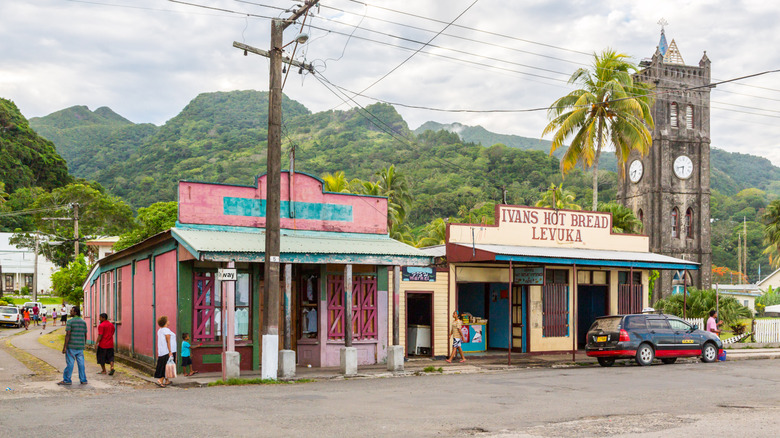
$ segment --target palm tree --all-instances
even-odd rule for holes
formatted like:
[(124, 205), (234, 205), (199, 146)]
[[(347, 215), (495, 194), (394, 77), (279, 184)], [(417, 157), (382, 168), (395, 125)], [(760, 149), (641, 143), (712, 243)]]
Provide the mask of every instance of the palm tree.
[(401, 173), (396, 171), (394, 164), (389, 167), (382, 169), (375, 174), (380, 178), (377, 182), (382, 191), (383, 195), (388, 197), (388, 227), (392, 228), (393, 223), (403, 223), (406, 217), (408, 211), (408, 207), (411, 203), (411, 196), (405, 176)]
[(425, 235), (418, 240), (415, 246), (420, 247), (439, 245), (443, 244), (446, 238), (446, 224), (445, 220), (441, 218), (437, 218), (426, 225), (424, 229)]
[(337, 171), (332, 174), (330, 173), (326, 173), (321, 177), (324, 182), (324, 190), (326, 191), (340, 193), (350, 193), (349, 184), (347, 180), (343, 171)]
[(780, 264), (780, 200), (773, 200), (767, 207), (763, 217), (765, 223), (764, 232), (764, 244), (767, 246), (763, 253), (768, 254), (770, 262), (774, 267), (778, 267)]
[(595, 54), (592, 69), (580, 68), (569, 79), (569, 84), (578, 84), (580, 88), (555, 101), (548, 110), (549, 124), (545, 127), (542, 136), (554, 132), (550, 154), (563, 145), (566, 139), (573, 135), (571, 143), (561, 161), (561, 169), (564, 176), (579, 163), (592, 170), (593, 192), (592, 210), (596, 211), (598, 204), (598, 168), (600, 155), (609, 141), (614, 148), (621, 177), (630, 153), (635, 150), (644, 156), (648, 151), (652, 141), (650, 130), (654, 125), (651, 113), (652, 99), (648, 94), (650, 89), (649, 85), (634, 81), (632, 75), (638, 68), (627, 60), (628, 56), (606, 48), (600, 55)]
[(562, 183), (557, 186), (552, 182), (547, 191), (545, 191), (540, 200), (536, 202), (535, 206), (548, 208), (572, 210), (582, 210), (581, 206), (575, 202), (575, 196), (573, 192), (562, 188)]
[(635, 215), (631, 209), (615, 202), (608, 203), (600, 203), (598, 206), (598, 211), (612, 214), (612, 231), (616, 233), (637, 234), (643, 230), (643, 224)]

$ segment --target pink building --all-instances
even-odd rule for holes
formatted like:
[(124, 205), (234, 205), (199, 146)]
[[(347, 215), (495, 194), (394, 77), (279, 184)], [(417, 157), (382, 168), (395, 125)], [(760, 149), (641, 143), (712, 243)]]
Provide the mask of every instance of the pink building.
[[(195, 370), (218, 371), (221, 367), (223, 305), (220, 296), (221, 285), (215, 272), (232, 261), (236, 263), (238, 275), (235, 290), (235, 341), (243, 369), (258, 369), (260, 365), (265, 232), (266, 178), (261, 175), (253, 187), (184, 181), (179, 183), (178, 221), (175, 227), (128, 248), (100, 259), (85, 282), (84, 316), (92, 328), (89, 340), (94, 343), (98, 314), (105, 312), (116, 325), (116, 346), (119, 353), (153, 364), (157, 355), (155, 349), (156, 318), (167, 315), (179, 342), (183, 333), (190, 333)], [(387, 199), (383, 197), (324, 192), (321, 180), (306, 174), (282, 172), (280, 263), (292, 265), (292, 339), (299, 366), (339, 366), (339, 348), (344, 346), (344, 266), (353, 264), (353, 346), (357, 348), (359, 364), (382, 363), (387, 357), (390, 300), (388, 296), (388, 268), (395, 266), (424, 266), (431, 263), (431, 257), (414, 248), (389, 238), (387, 227)]]

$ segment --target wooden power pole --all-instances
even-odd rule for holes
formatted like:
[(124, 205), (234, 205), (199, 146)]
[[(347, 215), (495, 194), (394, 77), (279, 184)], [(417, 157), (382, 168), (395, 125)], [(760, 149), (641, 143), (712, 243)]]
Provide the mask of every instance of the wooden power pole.
[(277, 379), (278, 373), (280, 286), (280, 233), (281, 159), (282, 83), (282, 64), (286, 63), (303, 68), (313, 73), (313, 69), (310, 64), (305, 64), (287, 58), (283, 59), (283, 32), (320, 0), (307, 0), (287, 19), (272, 19), (271, 24), (271, 38), (270, 51), (266, 52), (237, 42), (232, 43), (234, 47), (270, 58), (268, 130), (267, 141), (266, 218), (264, 278), (262, 344), (261, 375), (263, 379)]

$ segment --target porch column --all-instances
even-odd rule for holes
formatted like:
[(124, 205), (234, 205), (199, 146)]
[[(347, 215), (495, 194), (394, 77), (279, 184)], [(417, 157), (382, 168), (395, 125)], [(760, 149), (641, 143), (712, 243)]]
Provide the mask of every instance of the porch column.
[(352, 264), (346, 264), (344, 271), (343, 283), (344, 289), (344, 317), (345, 321), (344, 336), (345, 346), (340, 349), (340, 366), (342, 374), (349, 375), (353, 375), (357, 374), (357, 354), (356, 349), (352, 345), (354, 331), (353, 327), (352, 310)]
[(572, 343), (573, 347), (572, 352), (572, 362), (576, 362), (577, 338), (577, 305), (578, 285), (578, 281), (577, 266), (575, 263), (573, 266), (573, 294), (572, 298), (573, 306), (571, 314), (571, 328), (570, 333), (572, 337)]
[(387, 367), (389, 371), (403, 371), (404, 367), (404, 348), (399, 345), (400, 341), (400, 319), (399, 314), (400, 292), (400, 283), (401, 279), (400, 266), (393, 266), (393, 336), (392, 345), (388, 348)]
[(508, 342), (508, 350), (507, 361), (508, 365), (511, 365), (511, 355), (513, 344), (513, 339), (514, 335), (513, 330), (513, 263), (511, 259), (509, 262), (509, 271), (508, 294), (508, 298), (509, 320), (508, 327), (509, 331)]
[(292, 350), (291, 339), (292, 334), (291, 315), (291, 293), (292, 271), (292, 263), (286, 263), (284, 269), (285, 284), (283, 305), (284, 309), (284, 325), (283, 330), (284, 334), (283, 349), (279, 351), (279, 374), (281, 378), (291, 378), (295, 376), (296, 364), (295, 351)]
[[(235, 294), (236, 280), (221, 281), (222, 304), (223, 308), (222, 312), (223, 342), (224, 350), (222, 360), (222, 377), (224, 381), (230, 378), (236, 378), (240, 376), (240, 357), (239, 353), (235, 351)], [(235, 262), (231, 261), (227, 263), (227, 269), (235, 269)]]

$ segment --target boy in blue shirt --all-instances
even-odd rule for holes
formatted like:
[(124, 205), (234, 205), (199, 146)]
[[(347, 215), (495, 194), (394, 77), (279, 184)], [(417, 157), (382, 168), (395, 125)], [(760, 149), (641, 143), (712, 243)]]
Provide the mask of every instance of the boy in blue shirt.
[(182, 345), (181, 352), (182, 366), (185, 372), (183, 376), (190, 376), (195, 374), (198, 372), (192, 370), (191, 347), (189, 340), (189, 333), (183, 333), (182, 338)]

